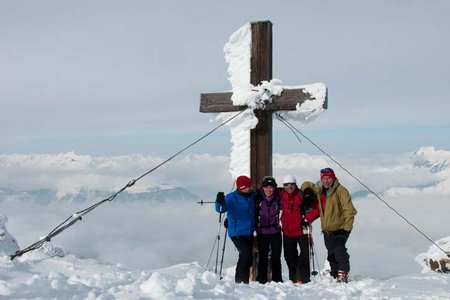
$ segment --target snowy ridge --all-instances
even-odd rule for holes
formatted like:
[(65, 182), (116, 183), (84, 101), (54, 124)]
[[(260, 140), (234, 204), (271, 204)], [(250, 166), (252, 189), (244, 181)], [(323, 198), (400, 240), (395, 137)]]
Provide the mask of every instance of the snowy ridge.
[[(407, 186), (391, 188), (386, 191), (389, 196), (399, 195), (424, 194), (430, 193), (447, 195), (450, 195), (450, 151), (437, 150), (433, 147), (422, 147), (411, 154), (411, 165), (408, 173), (412, 175), (421, 173), (424, 171), (436, 177), (432, 182), (422, 182), (422, 184), (417, 186)], [(404, 171), (408, 171), (407, 167)]]
[(445, 173), (445, 175), (450, 175), (450, 151), (438, 150), (431, 146), (427, 147), (423, 147), (414, 152), (413, 155), (414, 161), (416, 166), (428, 168), (433, 172), (438, 173)]
[[(123, 156), (97, 156), (79, 155), (72, 152), (55, 154), (22, 154), (0, 155), (0, 167), (3, 171), (0, 175), (0, 200), (10, 196), (22, 199), (36, 198), (43, 202), (54, 201), (78, 201), (91, 200), (109, 196), (121, 188), (133, 178), (162, 162), (165, 158), (138, 154)], [(358, 157), (354, 155), (339, 158), (342, 164), (378, 192), (393, 195), (409, 194), (422, 191), (450, 194), (450, 151), (438, 150), (433, 147), (422, 147), (416, 151), (395, 157), (387, 156), (374, 157), (372, 162), (365, 157)], [(234, 184), (227, 171), (230, 161), (230, 157), (205, 154), (192, 154), (179, 157), (175, 164), (170, 163), (145, 177), (125, 192), (121, 199), (151, 199), (158, 200), (171, 198), (182, 199), (209, 199), (219, 190), (227, 189)], [(332, 166), (354, 195), (365, 195), (367, 191), (325, 156), (302, 153), (281, 154), (275, 153), (273, 157), (274, 175), (279, 183), (285, 174), (296, 174), (298, 181), (318, 181), (318, 170), (323, 167)], [(235, 149), (239, 154), (244, 149)], [(240, 160), (235, 161), (239, 163), (244, 163)]]
[[(125, 177), (133, 171), (143, 172), (144, 166), (151, 166), (159, 163), (164, 159), (159, 157), (138, 155), (120, 156), (111, 157), (107, 156), (93, 157), (86, 155), (78, 155), (73, 152), (53, 154), (28, 154), (0, 155), (0, 165), (6, 171), (1, 183), (8, 184), (14, 188), (0, 187), (0, 200), (31, 200), (41, 203), (47, 203), (55, 201), (66, 202), (79, 202), (99, 200), (110, 196), (122, 187), (130, 180)], [(138, 200), (159, 202), (176, 199), (181, 200), (197, 200), (199, 197), (179, 186), (161, 183), (154, 183), (147, 181), (149, 186), (136, 186), (123, 192), (117, 200), (122, 201), (134, 201)], [(184, 158), (187, 163), (195, 161), (196, 157), (192, 155)], [(13, 174), (20, 178), (20, 181), (7, 179)], [(16, 182), (22, 182), (25, 186), (18, 186)]]
[[(77, 202), (79, 203), (99, 201), (109, 197), (117, 191), (92, 190), (87, 188), (80, 188), (80, 190), (73, 194), (71, 193), (67, 193), (63, 195), (58, 195), (56, 191), (48, 189), (25, 191), (15, 191), (8, 189), (0, 189), (0, 201), (31, 201), (42, 204), (45, 204), (53, 202), (60, 202), (64, 203)], [(131, 192), (125, 191), (115, 198), (115, 201), (125, 202), (132, 201), (169, 202), (180, 201), (198, 201), (200, 198), (182, 187), (171, 187), (158, 186), (156, 187), (150, 188), (145, 192)]]

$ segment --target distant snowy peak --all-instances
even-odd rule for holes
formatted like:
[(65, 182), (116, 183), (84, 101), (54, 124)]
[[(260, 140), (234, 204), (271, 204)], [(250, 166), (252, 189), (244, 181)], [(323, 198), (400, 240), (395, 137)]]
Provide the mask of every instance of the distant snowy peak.
[(93, 161), (90, 155), (78, 155), (73, 152), (66, 152), (68, 153), (48, 154), (22, 154), (4, 155), (0, 155), (0, 164), (5, 165), (12, 165), (30, 168), (45, 169), (49, 169), (58, 168), (68, 170), (74, 170), (85, 169), (93, 166)]
[[(78, 192), (59, 195), (55, 190), (45, 189), (26, 191), (16, 191), (9, 189), (0, 189), (0, 201), (31, 201), (42, 204), (56, 202), (66, 202), (70, 203), (75, 202), (93, 202), (108, 198), (116, 192), (97, 190), (92, 190), (88, 188), (81, 188)], [(198, 196), (181, 187), (169, 187), (163, 188), (159, 187), (149, 188), (146, 192), (138, 192), (134, 193), (125, 191), (118, 195), (114, 200), (119, 202), (130, 201), (148, 201), (155, 202), (184, 201), (197, 201), (201, 200)]]
[(413, 158), (413, 162), (415, 166), (420, 167), (424, 167), (430, 169), (431, 172), (436, 173), (445, 172), (446, 174), (450, 172), (450, 151), (440, 150), (436, 150), (434, 147), (430, 146), (428, 147), (423, 147), (419, 149), (412, 154)]
[[(148, 155), (136, 154), (117, 156), (99, 156), (79, 155), (73, 152), (52, 154), (22, 154), (0, 155), (0, 167), (3, 171), (0, 175), (0, 199), (12, 198), (26, 200), (35, 200), (39, 202), (50, 202), (54, 201), (67, 202), (80, 202), (106, 198), (112, 195), (123, 187), (131, 180), (160, 164), (165, 158)], [(179, 200), (199, 199), (196, 195), (179, 185), (170, 177), (158, 173), (156, 177), (152, 174), (142, 179), (139, 183), (129, 188), (118, 198), (125, 201), (136, 200), (167, 201), (172, 197)], [(200, 155), (191, 155), (185, 157), (180, 165), (194, 163), (198, 161), (211, 160), (210, 156)]]
[(119, 156), (100, 156), (80, 155), (73, 152), (65, 152), (67, 153), (43, 154), (22, 154), (0, 155), (0, 166), (21, 168), (40, 169), (66, 171), (73, 171), (82, 170), (87, 171), (90, 169), (98, 169), (108, 171), (123, 169), (129, 165), (142, 167), (143, 166), (148, 166), (149, 168), (162, 161), (162, 157), (147, 156), (140, 154), (134, 154)]
[[(398, 178), (404, 178), (408, 175), (408, 183), (399, 184), (398, 182), (395, 186), (390, 185), (385, 192), (385, 195), (392, 197), (405, 196), (414, 196), (421, 195), (425, 196), (430, 193), (436, 193), (440, 195), (450, 195), (450, 152), (443, 150), (437, 150), (433, 147), (423, 147), (409, 155), (409, 161), (406, 165), (404, 164), (400, 165), (399, 168), (391, 168), (395, 171), (394, 175)], [(395, 183), (396, 178), (389, 178)]]

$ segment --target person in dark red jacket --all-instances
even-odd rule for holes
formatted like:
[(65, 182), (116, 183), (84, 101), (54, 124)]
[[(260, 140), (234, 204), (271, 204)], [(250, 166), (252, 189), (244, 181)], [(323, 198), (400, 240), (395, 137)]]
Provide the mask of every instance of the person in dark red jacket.
[[(310, 261), (309, 257), (310, 249), (310, 238), (308, 234), (310, 225), (319, 215), (317, 199), (311, 203), (306, 208), (303, 198), (303, 192), (298, 188), (295, 177), (291, 175), (286, 175), (283, 179), (283, 185), (284, 189), (280, 190), (280, 194), (282, 210), (281, 220), (283, 235), (283, 243), (284, 255), (289, 271), (289, 279), (295, 283), (306, 283), (310, 281)], [(300, 248), (300, 255), (298, 251), (297, 244)]]

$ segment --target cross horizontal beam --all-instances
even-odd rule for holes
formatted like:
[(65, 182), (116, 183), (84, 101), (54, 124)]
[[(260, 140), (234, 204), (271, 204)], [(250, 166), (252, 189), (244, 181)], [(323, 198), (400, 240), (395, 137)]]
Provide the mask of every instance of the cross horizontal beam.
[[(208, 112), (217, 113), (226, 112), (241, 111), (247, 108), (247, 106), (238, 106), (234, 105), (231, 99), (232, 93), (230, 92), (224, 92), (222, 93), (202, 93), (200, 101), (200, 112)], [(286, 110), (296, 110), (297, 104), (301, 104), (308, 100), (314, 100), (314, 97), (303, 89), (283, 89), (281, 96), (274, 96), (272, 103), (267, 103), (265, 110), (271, 111)], [(327, 109), (327, 98), (326, 96), (323, 107)]]

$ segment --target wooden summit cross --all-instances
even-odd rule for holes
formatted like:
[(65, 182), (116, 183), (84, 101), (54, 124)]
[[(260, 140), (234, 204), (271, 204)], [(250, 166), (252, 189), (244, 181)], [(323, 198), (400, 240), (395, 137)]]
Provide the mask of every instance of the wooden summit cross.
[[(261, 185), (264, 176), (272, 176), (272, 116), (273, 112), (281, 110), (296, 110), (296, 105), (314, 99), (311, 95), (302, 89), (284, 89), (281, 96), (274, 96), (272, 103), (267, 104), (265, 109), (255, 109), (255, 115), (258, 119), (258, 124), (250, 133), (250, 175), (256, 188)], [(270, 81), (272, 78), (272, 23), (269, 21), (251, 22), (251, 68), (250, 83), (255, 86), (259, 85), (263, 80)], [(201, 93), (200, 112), (210, 112), (214, 113), (240, 111), (246, 109), (248, 106), (234, 106), (231, 100), (232, 93)], [(326, 97), (323, 108), (327, 109), (327, 99)]]

